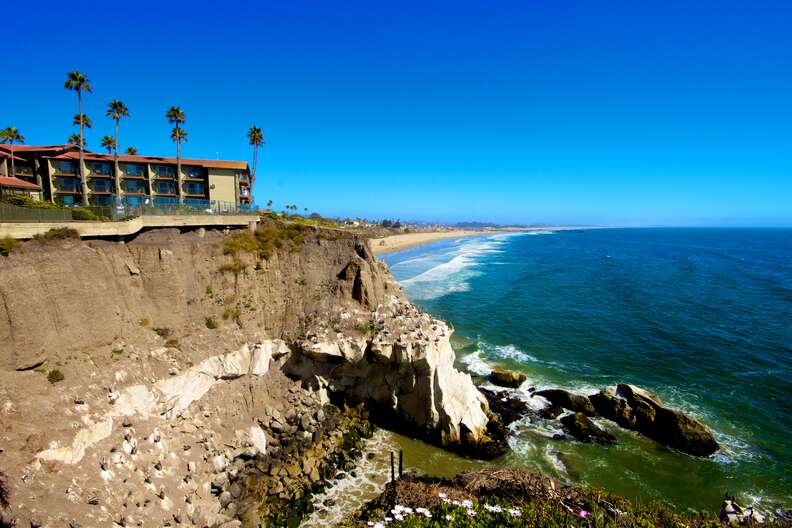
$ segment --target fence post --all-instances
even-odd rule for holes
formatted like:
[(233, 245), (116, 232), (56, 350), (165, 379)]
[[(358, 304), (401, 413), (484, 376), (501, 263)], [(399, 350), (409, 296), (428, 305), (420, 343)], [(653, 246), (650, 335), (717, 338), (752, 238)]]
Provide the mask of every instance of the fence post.
[(400, 449), (399, 454), (399, 461), (398, 474), (399, 478), (401, 478), (403, 473), (403, 450)]
[(392, 450), (390, 453), (390, 460), (391, 478), (391, 482), (395, 482), (395, 477), (394, 458), (394, 454)]

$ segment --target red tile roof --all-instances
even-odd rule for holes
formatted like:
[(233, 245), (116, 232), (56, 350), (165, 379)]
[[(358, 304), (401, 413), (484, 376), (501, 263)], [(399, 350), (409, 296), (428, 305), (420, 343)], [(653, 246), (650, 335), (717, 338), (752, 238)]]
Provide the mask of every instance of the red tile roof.
[(25, 162), (28, 161), (15, 155), (12, 156), (9, 152), (0, 151), (0, 158), (6, 158), (10, 159), (12, 158), (16, 161)]
[(12, 177), (0, 176), (0, 186), (7, 187), (22, 188), (32, 190), (40, 190), (40, 186), (17, 178)]
[[(235, 169), (248, 171), (248, 166), (247, 162), (239, 161), (214, 160), (183, 158), (181, 160), (182, 165), (200, 166), (207, 168)], [(177, 165), (176, 158), (168, 157), (127, 155), (119, 155), (119, 161), (126, 163), (147, 163), (171, 165)], [(113, 162), (114, 158), (112, 154), (101, 154), (91, 153), (86, 151), (83, 158), (88, 161), (100, 161)], [(50, 157), (53, 159), (62, 159), (79, 160), (79, 153), (76, 151), (69, 151)]]

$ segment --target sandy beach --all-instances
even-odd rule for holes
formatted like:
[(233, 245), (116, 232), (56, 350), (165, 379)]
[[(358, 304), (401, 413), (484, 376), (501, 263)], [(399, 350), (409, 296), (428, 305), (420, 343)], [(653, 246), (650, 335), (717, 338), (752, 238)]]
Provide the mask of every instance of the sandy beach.
[(419, 245), (446, 239), (479, 235), (486, 234), (487, 231), (458, 230), (454, 231), (408, 233), (389, 236), (381, 238), (370, 238), (371, 247), (375, 255), (381, 255), (387, 253), (404, 250)]

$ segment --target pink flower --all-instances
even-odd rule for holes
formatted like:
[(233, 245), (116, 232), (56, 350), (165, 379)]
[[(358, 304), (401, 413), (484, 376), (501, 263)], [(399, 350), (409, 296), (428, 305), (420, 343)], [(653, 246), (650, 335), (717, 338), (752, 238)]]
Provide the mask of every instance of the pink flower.
[(580, 517), (585, 519), (586, 518), (589, 516), (589, 512), (585, 510), (581, 510), (579, 513)]

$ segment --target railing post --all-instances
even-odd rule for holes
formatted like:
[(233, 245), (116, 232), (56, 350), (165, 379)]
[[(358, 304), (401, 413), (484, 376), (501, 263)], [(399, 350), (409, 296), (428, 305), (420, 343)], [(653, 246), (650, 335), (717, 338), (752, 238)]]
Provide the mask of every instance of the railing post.
[(401, 478), (403, 473), (403, 450), (400, 449), (399, 454), (399, 463), (398, 474), (399, 478)]
[(395, 482), (395, 476), (394, 459), (394, 455), (392, 450), (390, 453), (390, 460), (391, 478), (391, 482)]

